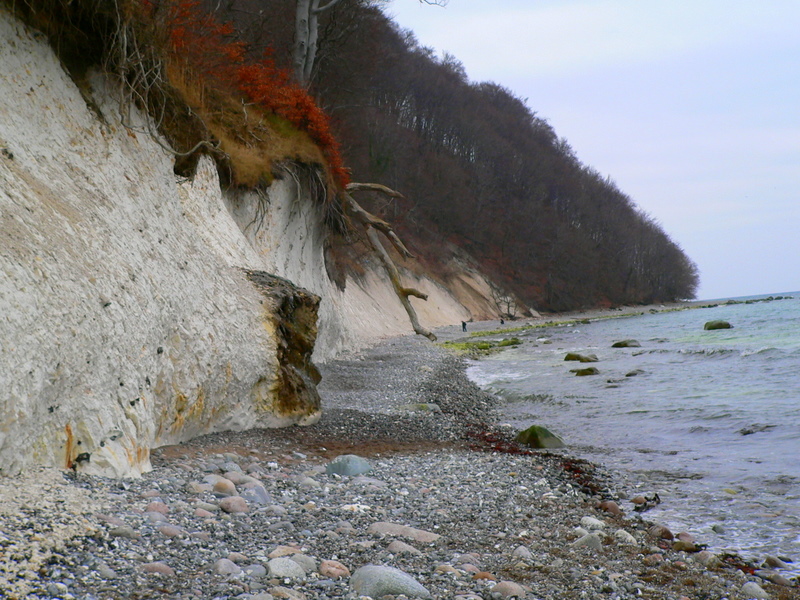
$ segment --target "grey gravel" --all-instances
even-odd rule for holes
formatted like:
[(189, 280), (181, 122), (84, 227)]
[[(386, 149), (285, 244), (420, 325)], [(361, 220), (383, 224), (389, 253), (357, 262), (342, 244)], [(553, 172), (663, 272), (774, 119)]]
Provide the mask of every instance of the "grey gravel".
[[(368, 565), (398, 569), (417, 585), (434, 599), (488, 599), (510, 597), (543, 600), (607, 598), (613, 600), (699, 598), (741, 600), (757, 586), (775, 600), (798, 598), (798, 590), (726, 566), (722, 557), (700, 563), (699, 555), (673, 551), (669, 542), (649, 535), (652, 525), (622, 501), (632, 490), (599, 467), (569, 459), (565, 452), (487, 452), (509, 432), (491, 425), (497, 400), (467, 380), (462, 360), (418, 337), (387, 341), (352, 358), (322, 365), (324, 415), (318, 424), (309, 427), (216, 434), (153, 452), (153, 471), (138, 479), (114, 480), (73, 473), (32, 472), (27, 479), (0, 481), (0, 591), (6, 598), (103, 600), (196, 599), (208, 600), (289, 598), (357, 600), (359, 591), (349, 575)], [(246, 473), (256, 480), (236, 485), (236, 492), (247, 497), (247, 512), (225, 512), (219, 505), (242, 497), (217, 495), (203, 478)], [(370, 462), (369, 475), (326, 474), (326, 467), (337, 455), (355, 454)], [(614, 499), (626, 512), (616, 517), (598, 508), (602, 499)], [(590, 473), (596, 489), (591, 494), (568, 463)], [(404, 406), (417, 403), (435, 403), (442, 411), (409, 412)], [(593, 544), (577, 546), (582, 525)]]

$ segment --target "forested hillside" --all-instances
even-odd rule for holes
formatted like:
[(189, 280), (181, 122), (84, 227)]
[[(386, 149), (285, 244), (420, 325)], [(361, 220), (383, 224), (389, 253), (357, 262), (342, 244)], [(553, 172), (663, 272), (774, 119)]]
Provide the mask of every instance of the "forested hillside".
[(652, 218), (648, 217), (611, 181), (580, 161), (565, 139), (511, 91), (493, 83), (470, 82), (456, 57), (439, 58), (391, 21), (381, 10), (391, 5), (380, 0), (338, 0), (321, 3), (330, 8), (317, 14), (315, 52), (300, 74), (297, 67), (298, 7), (319, 5), (320, 0), (154, 0), (114, 3), (94, 0), (50, 2), (31, 0), (10, 5), (25, 19), (45, 31), (77, 82), (97, 64), (117, 74), (130, 101), (145, 108), (177, 154), (176, 173), (191, 176), (201, 153), (214, 157), (226, 188), (266, 191), (275, 177), (304, 177), (328, 211), (331, 235), (330, 252), (331, 274), (340, 281), (342, 272), (358, 270), (359, 248), (344, 219), (344, 187), (350, 180), (382, 184), (403, 193), (404, 199), (362, 198), (367, 209), (392, 223), (426, 270), (446, 283), (456, 250), (466, 253), (496, 285), (498, 297), (515, 296), (537, 310), (560, 311), (594, 306), (659, 302), (694, 297), (699, 277), (695, 265)]
[[(470, 82), (456, 57), (438, 58), (384, 15), (381, 9), (388, 4), (369, 0), (344, 0), (321, 14), (317, 57), (309, 89), (330, 116), (354, 180), (379, 182), (401, 191), (410, 200), (402, 205), (372, 204), (369, 208), (391, 220), (429, 264), (444, 238), (467, 250), (499, 284), (539, 310), (564, 310), (601, 304), (647, 303), (693, 297), (699, 280), (695, 265), (652, 218), (643, 213), (614, 183), (580, 161), (568, 143), (539, 115), (512, 91), (490, 82)], [(290, 69), (297, 0), (215, 0), (206, 4), (223, 21), (233, 22), (255, 55), (268, 49), (278, 64)]]

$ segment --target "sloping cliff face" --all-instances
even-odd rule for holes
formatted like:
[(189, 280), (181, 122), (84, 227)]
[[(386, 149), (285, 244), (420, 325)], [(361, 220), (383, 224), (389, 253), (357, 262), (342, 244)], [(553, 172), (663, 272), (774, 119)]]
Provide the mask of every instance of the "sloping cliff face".
[[(213, 164), (204, 158), (191, 182), (175, 179), (172, 155), (155, 142), (146, 117), (128, 108), (123, 126), (112, 86), (99, 74), (90, 79), (91, 89), (78, 90), (43, 38), (0, 10), (0, 288), (0, 473), (13, 474), (34, 463), (75, 468), (111, 476), (135, 475), (149, 469), (149, 449), (214, 431), (309, 422), (320, 416), (311, 351), (319, 361), (385, 336), (411, 332), (408, 322), (387, 281), (376, 270), (341, 291), (327, 278), (323, 254), (322, 214), (290, 177), (272, 186), (266, 213), (259, 213), (258, 195), (224, 196)], [(425, 280), (409, 282), (430, 294), (429, 302), (417, 304), (421, 319), (429, 328), (469, 318), (470, 312), (440, 285)], [(319, 336), (315, 344), (317, 307)]]
[(6, 14), (0, 12), (0, 98), (0, 235), (3, 241), (0, 251), (0, 463), (4, 473), (14, 473), (32, 463), (77, 467), (109, 475), (137, 474), (149, 468), (149, 448), (217, 430), (288, 424), (319, 416), (319, 400), (313, 389), (289, 402), (281, 401), (280, 338), (274, 306), (282, 300), (265, 296), (238, 267), (258, 269), (262, 263), (242, 238), (217, 195), (218, 210), (209, 206), (209, 230), (201, 229), (203, 216), (191, 211), (205, 198), (192, 184), (175, 182), (172, 157), (154, 142), (141, 115), (130, 113), (133, 129), (120, 126), (117, 108), (100, 77), (91, 81), (96, 105), (92, 111), (47, 46)]

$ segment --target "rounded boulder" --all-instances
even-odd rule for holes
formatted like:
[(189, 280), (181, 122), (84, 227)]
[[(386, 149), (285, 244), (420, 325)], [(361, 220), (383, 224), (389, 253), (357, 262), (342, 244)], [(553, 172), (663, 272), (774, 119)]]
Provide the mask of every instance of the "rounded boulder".
[(374, 598), (379, 598), (389, 595), (397, 596), (402, 594), (411, 598), (432, 598), (430, 592), (412, 577), (399, 569), (392, 567), (372, 565), (366, 565), (356, 570), (350, 579), (350, 585), (359, 595)]
[(302, 566), (290, 558), (286, 557), (278, 557), (270, 560), (267, 565), (270, 577), (282, 579), (286, 578), (294, 580), (303, 579), (306, 577), (306, 571)]
[(365, 459), (356, 455), (348, 454), (350, 455), (340, 455), (332, 461), (326, 466), (326, 473), (329, 475), (334, 474), (342, 476), (357, 476), (368, 472), (372, 469), (372, 465)]

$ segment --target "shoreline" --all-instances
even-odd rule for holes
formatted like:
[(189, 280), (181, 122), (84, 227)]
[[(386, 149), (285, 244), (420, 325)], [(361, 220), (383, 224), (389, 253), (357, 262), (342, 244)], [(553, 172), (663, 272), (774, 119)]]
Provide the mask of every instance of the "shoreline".
[[(499, 402), (467, 379), (463, 360), (417, 336), (388, 339), (358, 353), (322, 365), (323, 417), (313, 426), (214, 434), (152, 452), (154, 470), (140, 479), (117, 481), (45, 469), (1, 482), (0, 590), (11, 598), (152, 598), (235, 598), (259, 600), (274, 598), (358, 598), (349, 578), (332, 568), (330, 560), (352, 572), (368, 563), (395, 567), (414, 578), (436, 598), (483, 598), (576, 599), (589, 597), (675, 599), (708, 597), (738, 600), (754, 597), (754, 586), (779, 600), (795, 597), (798, 589), (770, 582), (779, 572), (754, 573), (753, 566), (695, 550), (703, 543), (646, 522), (647, 513), (636, 513), (614, 473), (561, 452), (530, 451), (496, 446), (509, 433), (496, 426), (493, 409)], [(327, 475), (325, 466), (340, 454), (356, 454), (367, 459), (373, 470), (355, 477)], [(304, 573), (284, 576), (271, 570), (277, 554), (293, 557)], [(458, 325), (436, 330), (441, 342), (464, 335)], [(226, 498), (245, 498), (247, 512), (226, 512)], [(575, 321), (620, 311), (592, 311), (569, 315)], [(471, 433), (478, 424), (495, 438), (476, 439)], [(489, 331), (498, 322), (487, 320), (468, 329)], [(220, 493), (230, 482), (236, 495)]]

